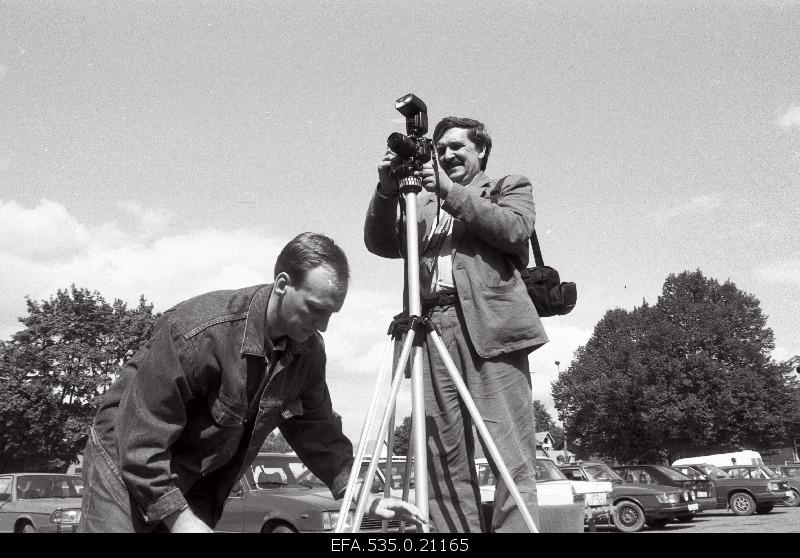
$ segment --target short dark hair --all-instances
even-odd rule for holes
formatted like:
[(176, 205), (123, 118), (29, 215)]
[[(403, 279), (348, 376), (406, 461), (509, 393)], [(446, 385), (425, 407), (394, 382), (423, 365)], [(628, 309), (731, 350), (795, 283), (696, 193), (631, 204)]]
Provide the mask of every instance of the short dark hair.
[(481, 163), (481, 170), (485, 170), (487, 165), (492, 146), (492, 140), (483, 123), (479, 121), (469, 118), (447, 116), (440, 121), (436, 126), (433, 133), (433, 140), (435, 144), (444, 134), (448, 130), (452, 128), (463, 128), (468, 130), (468, 138), (475, 144), (478, 149), (485, 149), (485, 154)]
[(343, 250), (330, 238), (322, 234), (306, 232), (298, 235), (285, 246), (279, 255), (275, 263), (274, 274), (276, 278), (281, 272), (286, 272), (297, 285), (302, 284), (308, 271), (322, 265), (326, 266), (333, 272), (336, 285), (341, 291), (346, 290), (349, 280), (349, 265)]

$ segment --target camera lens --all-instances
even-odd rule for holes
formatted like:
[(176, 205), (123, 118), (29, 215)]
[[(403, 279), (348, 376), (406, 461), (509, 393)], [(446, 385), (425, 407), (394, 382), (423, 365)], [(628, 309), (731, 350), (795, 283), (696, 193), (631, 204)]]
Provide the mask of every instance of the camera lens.
[(387, 146), (398, 155), (402, 157), (410, 157), (414, 152), (415, 142), (409, 137), (397, 132), (393, 132), (387, 139)]

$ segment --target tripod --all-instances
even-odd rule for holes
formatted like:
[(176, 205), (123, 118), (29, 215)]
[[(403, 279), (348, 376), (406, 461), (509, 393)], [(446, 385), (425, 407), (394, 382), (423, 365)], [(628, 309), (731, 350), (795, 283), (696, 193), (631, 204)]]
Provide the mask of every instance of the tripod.
[[(389, 397), (376, 440), (386, 440), (388, 431), (386, 493), (391, 479), (392, 445), (390, 426), (393, 421), (397, 395), (407, 364), (411, 361), (412, 432), (407, 461), (403, 499), (407, 499), (409, 480), (409, 462), (414, 457), (415, 503), (423, 517), (428, 517), (428, 497), (425, 416), (423, 384), (423, 338), (417, 341), (417, 333), (422, 332), (432, 342), (443, 361), (464, 404), (467, 408), (483, 441), (520, 512), (529, 530), (534, 533), (538, 532), (525, 503), (452, 359), (430, 320), (422, 318), (419, 277), (419, 251), (417, 221), (417, 196), (422, 189), (422, 180), (414, 175), (399, 180), (400, 192), (405, 198), (406, 265), (408, 298), (408, 332), (394, 370)], [(373, 395), (364, 424), (336, 526), (336, 532), (345, 532), (345, 526), (358, 479), (387, 367), (384, 362), (381, 366)], [(369, 464), (359, 497), (350, 532), (358, 532), (369, 498), (369, 494), (380, 456), (378, 444)], [(428, 533), (431, 527), (426, 523), (422, 528), (422, 532)], [(394, 334), (395, 322), (389, 332)], [(384, 359), (389, 355), (387, 350)]]

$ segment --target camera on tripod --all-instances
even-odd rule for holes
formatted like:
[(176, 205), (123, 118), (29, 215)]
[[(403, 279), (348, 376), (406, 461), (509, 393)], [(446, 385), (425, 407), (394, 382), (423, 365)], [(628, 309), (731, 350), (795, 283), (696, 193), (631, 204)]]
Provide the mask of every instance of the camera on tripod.
[(424, 137), (428, 130), (428, 123), (427, 108), (424, 102), (413, 94), (407, 94), (396, 101), (395, 108), (406, 117), (406, 129), (407, 135), (397, 132), (390, 134), (387, 140), (387, 146), (399, 156), (403, 158), (402, 162), (393, 169), (392, 175), (398, 180), (413, 176), (415, 172), (422, 170), (424, 164), (431, 160), (433, 151), (433, 143), (431, 139)]

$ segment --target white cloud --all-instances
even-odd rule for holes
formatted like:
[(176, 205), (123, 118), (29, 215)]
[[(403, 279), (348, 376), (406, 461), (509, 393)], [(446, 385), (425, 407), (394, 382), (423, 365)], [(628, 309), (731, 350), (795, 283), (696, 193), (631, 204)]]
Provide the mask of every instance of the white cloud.
[(784, 259), (786, 260), (777, 261), (770, 264), (761, 266), (754, 269), (754, 274), (761, 280), (767, 283), (780, 284), (796, 285), (800, 286), (800, 259)]
[(784, 115), (780, 118), (779, 122), (779, 126), (785, 129), (800, 129), (800, 106), (791, 106)]
[(723, 193), (714, 193), (706, 195), (691, 197), (687, 202), (666, 208), (651, 210), (648, 214), (649, 219), (655, 224), (659, 225), (663, 225), (677, 218), (687, 216), (709, 215), (724, 207), (724, 203), (725, 199)]
[(161, 311), (184, 299), (206, 291), (261, 283), (271, 278), (273, 262), (284, 242), (250, 230), (225, 231), (206, 229), (187, 234), (165, 236), (153, 241), (142, 241), (143, 232), (168, 220), (165, 213), (134, 208), (139, 220), (126, 221), (126, 230), (113, 222), (91, 227), (81, 223), (59, 204), (44, 200), (34, 208), (26, 209), (13, 202), (0, 203), (0, 289), (0, 336), (6, 337), (18, 329), (17, 317), (25, 314), (24, 298), (45, 299), (71, 284), (99, 291), (109, 301), (119, 298), (134, 304), (142, 294)]

